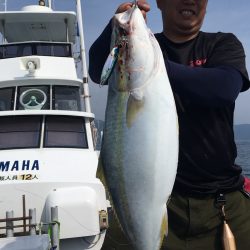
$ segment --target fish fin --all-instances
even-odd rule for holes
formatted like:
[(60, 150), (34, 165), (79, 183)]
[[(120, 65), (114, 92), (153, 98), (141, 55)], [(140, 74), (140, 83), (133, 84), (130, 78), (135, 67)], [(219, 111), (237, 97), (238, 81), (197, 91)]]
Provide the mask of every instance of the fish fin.
[[(160, 238), (161, 236), (160, 246), (162, 246), (162, 244), (165, 236), (166, 237), (168, 233), (168, 222), (167, 209), (163, 216), (162, 220), (161, 229), (161, 233)], [(161, 247), (160, 248), (161, 250)]]
[(103, 184), (106, 190), (107, 184), (106, 186), (106, 181), (104, 173), (102, 161), (101, 157), (99, 157), (98, 165), (97, 170), (96, 176)]
[(103, 165), (103, 163), (100, 155), (99, 159), (97, 171), (96, 176), (101, 181), (105, 188), (106, 194), (107, 199), (110, 201), (110, 205), (111, 205), (114, 217), (114, 220), (113, 227), (118, 227), (119, 230), (125, 235), (126, 235), (122, 227), (116, 212), (115, 208), (110, 192), (108, 188), (107, 182), (105, 176)]
[(144, 99), (143, 92), (139, 90), (131, 92), (128, 101), (127, 106), (127, 110), (126, 117), (127, 127), (130, 128), (133, 124), (133, 123), (140, 112), (143, 109), (144, 105)]
[(106, 194), (106, 198), (109, 200), (112, 207), (113, 208), (114, 206), (113, 205), (112, 198), (109, 191), (107, 183), (105, 176), (103, 165), (102, 159), (101, 156), (99, 158), (97, 170), (96, 177), (101, 181), (105, 188)]
[[(125, 240), (127, 242), (121, 243), (123, 244), (127, 244), (129, 242), (129, 238), (126, 233), (121, 224), (115, 209), (112, 205), (113, 211), (113, 221), (112, 226), (115, 230), (116, 236), (116, 241), (120, 242), (120, 243)], [(121, 238), (120, 239), (120, 240), (117, 239)]]
[(105, 63), (101, 74), (101, 78), (100, 85), (102, 85), (107, 84), (110, 77), (115, 67), (117, 60), (119, 52), (119, 49), (116, 45), (111, 51)]

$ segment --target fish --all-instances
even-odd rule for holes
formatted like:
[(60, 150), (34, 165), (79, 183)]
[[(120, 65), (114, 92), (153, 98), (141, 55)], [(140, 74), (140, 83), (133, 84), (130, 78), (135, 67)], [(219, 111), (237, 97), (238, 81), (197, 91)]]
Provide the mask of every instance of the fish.
[(110, 197), (113, 208), (123, 231), (135, 250), (156, 250), (160, 249), (163, 239), (167, 232), (168, 225), (166, 204), (170, 198), (176, 175), (178, 162), (179, 138), (178, 120), (174, 98), (160, 47), (155, 37), (147, 26), (142, 14), (138, 7), (135, 5), (126, 12), (115, 14), (113, 21), (113, 28), (111, 42), (111, 54), (104, 66), (101, 83), (108, 82), (108, 92), (102, 143), (97, 176), (102, 180)]

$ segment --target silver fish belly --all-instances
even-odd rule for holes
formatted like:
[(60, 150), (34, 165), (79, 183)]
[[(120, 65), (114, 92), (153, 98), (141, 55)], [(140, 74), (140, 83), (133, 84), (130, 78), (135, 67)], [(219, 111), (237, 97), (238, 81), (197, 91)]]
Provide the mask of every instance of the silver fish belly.
[(175, 104), (161, 50), (154, 36), (147, 27), (139, 9), (135, 6), (126, 12), (115, 15), (111, 48), (118, 47), (119, 51), (116, 59), (117, 61), (108, 80), (109, 86), (105, 120), (105, 125), (100, 159), (107, 188), (111, 196), (112, 202), (121, 226), (136, 250), (159, 250), (167, 227), (167, 221), (166, 204), (171, 194), (176, 174), (178, 158), (178, 122)]

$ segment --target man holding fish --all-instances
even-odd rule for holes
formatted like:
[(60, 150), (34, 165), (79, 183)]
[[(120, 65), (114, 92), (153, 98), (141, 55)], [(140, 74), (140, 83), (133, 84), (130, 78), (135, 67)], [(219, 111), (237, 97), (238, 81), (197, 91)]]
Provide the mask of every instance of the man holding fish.
[[(245, 54), (241, 42), (231, 33), (207, 33), (200, 31), (205, 14), (208, 0), (157, 0), (157, 4), (162, 14), (163, 24), (163, 32), (155, 35), (163, 53), (165, 65), (174, 96), (179, 122), (179, 153), (177, 174), (168, 206), (168, 232), (161, 249), (172, 250), (188, 249), (193, 250), (246, 250), (250, 249), (250, 195), (244, 188), (244, 178), (241, 174), (242, 170), (235, 162), (237, 152), (234, 140), (233, 127), (233, 118), (235, 101), (240, 92), (246, 91), (250, 85), (245, 63)], [(93, 81), (107, 83), (109, 76), (102, 77), (102, 70), (110, 51), (112, 29), (116, 26), (113, 18), (103, 32), (90, 49), (89, 73)], [(136, 123), (148, 98), (143, 89), (138, 82), (138, 88), (128, 90), (127, 111), (127, 126), (129, 127)], [(116, 232), (110, 228), (104, 249), (132, 249), (131, 245), (125, 240), (118, 237)], [(119, 13), (128, 12), (132, 17), (131, 10), (135, 4), (129, 2), (119, 5), (116, 17), (122, 19)], [(121, 37), (127, 37), (136, 30), (131, 20), (119, 26), (126, 31)], [(150, 7), (144, 0), (136, 2), (145, 19)], [(131, 66), (126, 68), (129, 72), (129, 80), (135, 71), (139, 72), (143, 71), (143, 66), (131, 70)], [(136, 240), (127, 232), (126, 223), (120, 222), (130, 241)], [(113, 189), (107, 183), (115, 204), (118, 197), (112, 196)], [(115, 62), (119, 65), (119, 55), (114, 53)], [(140, 244), (136, 245), (132, 243), (134, 248), (144, 250)], [(175, 155), (168, 154), (169, 147), (164, 152), (170, 158)], [(117, 48), (121, 47), (118, 51), (123, 51), (122, 43), (118, 43)], [(108, 68), (104, 73), (112, 74), (112, 69)], [(117, 211), (119, 220), (123, 216)], [(124, 79), (124, 72), (118, 76)], [(125, 28), (131, 24), (129, 32)], [(113, 123), (119, 118), (113, 117)], [(146, 69), (148, 61), (144, 60)], [(117, 68), (122, 68), (122, 62)], [(138, 144), (145, 143), (138, 140)], [(109, 163), (105, 159), (104, 165)], [(104, 152), (106, 152), (104, 141)], [(106, 169), (106, 179), (108, 174)]]

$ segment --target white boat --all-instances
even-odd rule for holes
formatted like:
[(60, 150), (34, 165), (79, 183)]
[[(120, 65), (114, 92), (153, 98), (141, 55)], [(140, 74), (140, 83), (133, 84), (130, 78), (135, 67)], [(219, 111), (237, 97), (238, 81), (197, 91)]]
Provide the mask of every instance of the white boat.
[[(83, 33), (82, 26), (81, 0), (76, 0), (76, 12), (68, 11), (56, 11), (51, 9), (51, 1), (44, 1), (40, 0), (38, 5), (25, 6), (19, 11), (0, 11), (0, 31), (3, 38), (0, 47), (0, 197), (0, 249), (57, 249), (64, 250), (101, 249), (108, 224), (107, 211), (108, 204), (104, 187), (96, 175), (98, 156), (93, 140), (95, 130), (92, 125), (94, 117), (90, 107)], [(81, 59), (83, 70), (83, 79), (78, 79), (75, 61)], [(76, 58), (74, 48), (79, 50), (80, 56)], [(76, 45), (80, 40), (80, 46)]]

